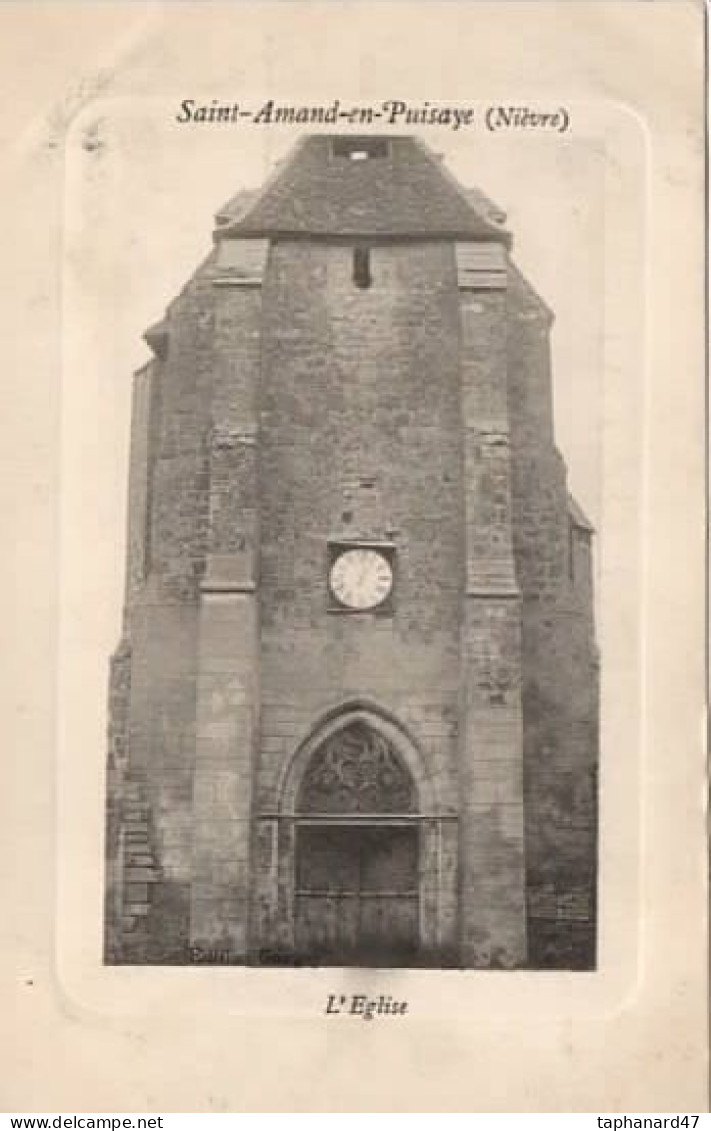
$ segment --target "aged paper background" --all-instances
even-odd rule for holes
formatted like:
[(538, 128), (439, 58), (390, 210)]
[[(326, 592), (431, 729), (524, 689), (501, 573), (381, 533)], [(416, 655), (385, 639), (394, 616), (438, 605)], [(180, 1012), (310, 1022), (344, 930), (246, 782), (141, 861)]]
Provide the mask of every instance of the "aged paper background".
[[(4, 943), (3, 1110), (462, 1111), (673, 1111), (706, 1109), (706, 1004), (703, 710), (704, 525), (702, 8), (695, 3), (583, 3), (5, 5), (0, 9), (5, 248), (7, 263), (2, 497), (7, 535), (4, 690), (9, 728), (2, 786)], [(565, 137), (424, 134), (457, 174), (508, 205), (519, 260), (559, 316), (555, 361), (559, 442), (571, 465), (571, 482), (600, 525), (597, 628), (603, 652), (601, 954), (596, 974), (412, 972), (104, 969), (99, 962), (106, 658), (119, 634), (129, 372), (144, 359), (139, 337), (206, 251), (211, 214), (237, 187), (258, 182), (289, 137), (267, 133), (257, 139), (171, 124), (182, 98), (259, 99), (271, 96), (294, 102), (384, 98), (570, 107), (574, 126)], [(410, 1001), (410, 1016), (372, 1022), (324, 1017), (326, 994), (339, 991), (388, 992)], [(568, 391), (560, 372), (573, 366)]]

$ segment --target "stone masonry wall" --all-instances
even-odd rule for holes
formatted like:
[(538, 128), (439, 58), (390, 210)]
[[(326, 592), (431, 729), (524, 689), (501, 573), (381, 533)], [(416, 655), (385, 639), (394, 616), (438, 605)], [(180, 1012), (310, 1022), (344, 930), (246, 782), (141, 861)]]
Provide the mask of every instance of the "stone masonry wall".
[(553, 442), (549, 338), (551, 318), (546, 308), (514, 269), (509, 282), (508, 357), (516, 570), (523, 597), (522, 634), (526, 836), (530, 964), (590, 967), (595, 961), (596, 852), (597, 812), (596, 780), (598, 739), (597, 653), (594, 638), (589, 537), (570, 528), (565, 465)]
[[(463, 573), (461, 451), (451, 438), (459, 433), (458, 324), (451, 249), (441, 244), (382, 247), (373, 250), (373, 287), (361, 292), (352, 283), (352, 249), (347, 246), (298, 243), (276, 245), (264, 289), (264, 328), (260, 450), (262, 663), (263, 738), (295, 740), (304, 734), (295, 717), (312, 726), (321, 711), (351, 696), (370, 696), (406, 720), (430, 714), (429, 730), (438, 716), (443, 739), (451, 735), (456, 715), (459, 658), (458, 627)], [(396, 547), (396, 596), (393, 616), (351, 616), (328, 612), (327, 547), (329, 538), (352, 539), (392, 539)], [(282, 767), (275, 748), (266, 750), (260, 784), (260, 807), (275, 804), (274, 781)], [(442, 800), (454, 801), (446, 757), (440, 766)]]
[(188, 942), (193, 776), (195, 755), (198, 585), (203, 568), (207, 520), (207, 435), (213, 352), (211, 275), (209, 264), (197, 273), (168, 310), (164, 326), (165, 342), (151, 366), (152, 380), (148, 442), (145, 452), (147, 495), (144, 513), (143, 584), (133, 588), (125, 620), (131, 643), (131, 690), (128, 734), (128, 777), (141, 783), (141, 803), (150, 823), (152, 848), (161, 873), (149, 889), (150, 923), (141, 949), (142, 961), (184, 961)]
[[(190, 942), (213, 939), (222, 916), (225, 945), (243, 953), (290, 931), (280, 910), (261, 913), (256, 888), (250, 929), (247, 890), (250, 852), (259, 860), (275, 850), (271, 832), (257, 826), (250, 837), (249, 816), (275, 813), (289, 760), (324, 717), (346, 703), (370, 704), (405, 727), (421, 752), (436, 812), (461, 818), (462, 788), (469, 792), (467, 830), (459, 849), (471, 857), (467, 892), (517, 914), (515, 872), (526, 863), (529, 963), (589, 966), (594, 962), (597, 727), (597, 659), (592, 622), (589, 535), (570, 526), (565, 466), (553, 443), (548, 311), (512, 268), (507, 295), (469, 296), (466, 333), (451, 242), (376, 244), (370, 249), (371, 287), (353, 284), (353, 246), (335, 241), (278, 240), (272, 245), (261, 290), (219, 291), (211, 257), (167, 311), (164, 346), (140, 381), (132, 462), (130, 550), (124, 640), (113, 667), (109, 811), (107, 953), (110, 960), (185, 962)], [(328, 609), (328, 542), (383, 541), (395, 547), (395, 595), (391, 614), (345, 615)], [(488, 964), (491, 938), (507, 935), (502, 921), (484, 923), (475, 907), (469, 918), (468, 960)], [(456, 950), (461, 917), (455, 886), (442, 893), (439, 946)], [(456, 874), (456, 822), (451, 822), (440, 849)], [(519, 962), (524, 934), (514, 927), (502, 962)], [(522, 841), (520, 764), (514, 756), (523, 721), (524, 853)], [(131, 892), (125, 869), (126, 829), (133, 823)], [(473, 380), (461, 384), (465, 355)]]
[(249, 921), (251, 894), (252, 784), (259, 713), (258, 582), (259, 537), (257, 400), (260, 381), (261, 347), (261, 287), (219, 276), (215, 281), (214, 308), (215, 353), (212, 379), (209, 480), (209, 524), (206, 567), (200, 594), (196, 753), (193, 793), (192, 870), (190, 945), (204, 953), (218, 949), (233, 962), (249, 956)]
[[(459, 674), (459, 623), (463, 582), (462, 453), (456, 438), (460, 432), (458, 296), (452, 247), (446, 244), (380, 245), (371, 250), (372, 286), (361, 290), (353, 282), (353, 247), (346, 244), (280, 241), (273, 247), (263, 291), (263, 362), (260, 416), (261, 577), (260, 581), (262, 713), (256, 809), (263, 814), (279, 808), (279, 784), (290, 757), (326, 712), (353, 699), (368, 700), (396, 717), (420, 744), (441, 809), (456, 813)], [(332, 539), (385, 539), (395, 543), (395, 595), (392, 615), (345, 615), (329, 611), (327, 581), (328, 541)], [(444, 917), (453, 925), (453, 908)]]
[(462, 739), (460, 755), (460, 866), (461, 878), (460, 939), (462, 958), (467, 965), (523, 965), (527, 956), (525, 902), (521, 692), (521, 606), (514, 565), (512, 531), (510, 432), (508, 414), (506, 338), (506, 299), (505, 276), (496, 284), (461, 291), (462, 344), (461, 357), (462, 421), (465, 449), (466, 531), (466, 574), (465, 611), (462, 620)]

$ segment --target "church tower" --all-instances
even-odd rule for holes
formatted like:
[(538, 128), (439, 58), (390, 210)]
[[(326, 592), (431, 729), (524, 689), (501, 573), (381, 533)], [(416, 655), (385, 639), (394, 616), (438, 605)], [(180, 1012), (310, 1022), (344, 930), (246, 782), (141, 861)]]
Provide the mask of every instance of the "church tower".
[(549, 348), (551, 313), (514, 265), (503, 216), (480, 191), (462, 188), (421, 142), (408, 136), (311, 136), (301, 140), (258, 193), (238, 193), (217, 216), (213, 250), (146, 338), (154, 356), (135, 376), (130, 470), (128, 560), (123, 637), (111, 663), (106, 886), (106, 961), (499, 967), (592, 967), (595, 948), (597, 661), (592, 612), (591, 526), (567, 491), (565, 465), (554, 443)]

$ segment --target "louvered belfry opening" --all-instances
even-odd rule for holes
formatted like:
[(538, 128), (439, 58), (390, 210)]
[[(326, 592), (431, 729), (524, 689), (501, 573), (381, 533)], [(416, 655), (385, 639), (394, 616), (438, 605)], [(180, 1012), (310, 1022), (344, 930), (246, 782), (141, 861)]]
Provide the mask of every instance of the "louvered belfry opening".
[(404, 965), (412, 961), (418, 950), (419, 889), (418, 884), (419, 835), (416, 794), (412, 778), (388, 739), (366, 724), (357, 721), (330, 736), (313, 754), (301, 785), (297, 805), (295, 901), (295, 941), (298, 957), (308, 962), (348, 965)]

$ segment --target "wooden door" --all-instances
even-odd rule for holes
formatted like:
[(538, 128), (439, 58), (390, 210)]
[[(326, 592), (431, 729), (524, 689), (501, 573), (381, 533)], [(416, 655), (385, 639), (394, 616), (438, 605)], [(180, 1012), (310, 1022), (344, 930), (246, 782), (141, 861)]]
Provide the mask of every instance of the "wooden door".
[(298, 827), (296, 847), (295, 939), (297, 951), (302, 959), (315, 964), (364, 965), (405, 965), (413, 961), (417, 953), (419, 904), (418, 891), (418, 829), (414, 826), (305, 824)]

